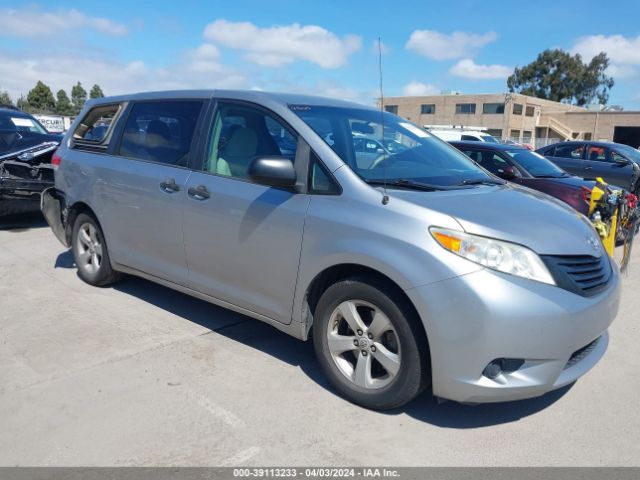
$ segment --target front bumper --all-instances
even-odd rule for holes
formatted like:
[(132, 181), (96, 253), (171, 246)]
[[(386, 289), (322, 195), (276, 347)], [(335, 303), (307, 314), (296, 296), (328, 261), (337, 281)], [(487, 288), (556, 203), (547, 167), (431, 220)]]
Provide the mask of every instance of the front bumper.
[[(607, 288), (593, 297), (583, 297), (560, 288), (486, 269), (459, 277), (407, 290), (424, 324), (428, 336), (431, 355), (433, 392), (436, 396), (462, 402), (475, 403), (507, 401), (535, 397), (573, 382), (590, 370), (605, 353), (608, 342), (607, 329), (617, 314), (620, 294), (620, 281), (617, 267), (612, 265), (613, 273)], [(506, 372), (493, 379), (483, 375), (483, 371), (490, 362), (500, 358), (525, 360), (523, 364), (513, 372)]]

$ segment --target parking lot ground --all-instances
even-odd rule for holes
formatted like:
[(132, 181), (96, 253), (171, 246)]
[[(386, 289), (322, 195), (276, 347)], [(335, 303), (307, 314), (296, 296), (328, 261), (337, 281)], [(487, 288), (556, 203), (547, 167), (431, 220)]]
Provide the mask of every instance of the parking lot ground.
[(612, 326), (609, 350), (603, 360), (586, 376), (571, 387), (531, 400), (499, 404), (471, 406), (448, 402), (439, 404), (427, 393), (400, 410), (381, 414), (355, 406), (338, 397), (322, 378), (309, 343), (300, 342), (264, 324), (157, 285), (131, 276), (113, 288), (90, 288), (77, 277), (72, 258), (37, 215), (24, 221), (14, 220), (0, 228), (0, 465), (59, 466), (275, 465), (514, 466), (640, 466), (640, 243), (636, 246), (629, 274), (623, 277), (624, 290), (619, 316)]

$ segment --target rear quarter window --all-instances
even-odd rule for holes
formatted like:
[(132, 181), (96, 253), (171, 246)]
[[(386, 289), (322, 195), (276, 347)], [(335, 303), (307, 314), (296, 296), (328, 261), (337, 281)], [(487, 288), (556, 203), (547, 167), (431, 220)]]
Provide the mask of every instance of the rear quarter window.
[(83, 150), (98, 151), (106, 151), (110, 142), (114, 127), (117, 120), (124, 108), (122, 104), (118, 103), (117, 104), (101, 105), (91, 108), (82, 119), (73, 132), (72, 141), (72, 148)]

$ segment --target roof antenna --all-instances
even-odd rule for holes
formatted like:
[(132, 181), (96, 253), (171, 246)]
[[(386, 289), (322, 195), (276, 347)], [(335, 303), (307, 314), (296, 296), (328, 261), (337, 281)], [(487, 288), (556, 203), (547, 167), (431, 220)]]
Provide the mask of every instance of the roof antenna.
[(385, 132), (384, 125), (384, 101), (383, 88), (382, 65), (382, 49), (381, 38), (378, 36), (379, 70), (379, 82), (380, 104), (381, 127), (382, 131), (383, 158), (384, 169), (383, 170), (383, 191), (382, 204), (386, 206), (389, 202), (389, 198), (387, 192), (387, 167), (386, 148), (384, 148), (384, 136)]

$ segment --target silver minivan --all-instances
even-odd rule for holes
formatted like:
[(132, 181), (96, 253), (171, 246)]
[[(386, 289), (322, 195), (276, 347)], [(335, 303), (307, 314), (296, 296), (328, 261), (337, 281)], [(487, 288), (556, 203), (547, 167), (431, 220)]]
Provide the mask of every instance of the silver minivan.
[[(569, 207), (541, 193), (503, 182), (433, 135), (398, 116), (353, 103), (308, 96), (234, 91), (184, 91), (136, 94), (89, 101), (65, 137), (52, 162), (57, 165), (55, 187), (43, 193), (42, 209), (54, 233), (73, 253), (80, 278), (95, 286), (108, 286), (125, 274), (137, 275), (261, 320), (302, 340), (312, 338), (319, 364), (334, 388), (350, 401), (375, 409), (390, 409), (408, 402), (430, 385), (435, 396), (470, 403), (504, 401), (538, 396), (575, 381), (597, 363), (608, 347), (607, 329), (617, 313), (620, 291), (618, 267), (609, 259), (589, 221)], [(395, 148), (381, 149), (377, 158), (362, 158), (353, 143), (364, 137)]]

